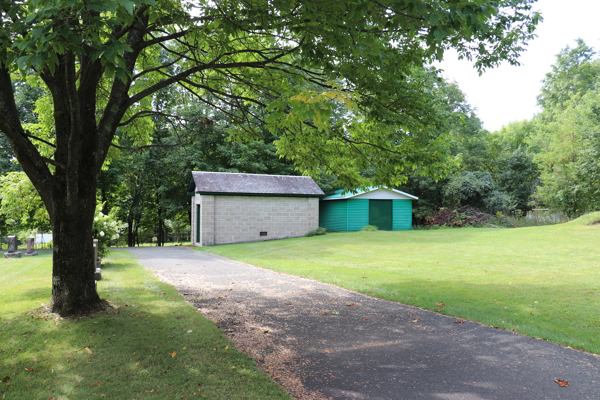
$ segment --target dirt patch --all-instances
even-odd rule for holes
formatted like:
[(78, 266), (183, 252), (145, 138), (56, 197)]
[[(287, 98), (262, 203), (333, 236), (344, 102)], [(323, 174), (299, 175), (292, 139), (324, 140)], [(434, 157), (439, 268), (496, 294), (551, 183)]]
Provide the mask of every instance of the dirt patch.
[(275, 340), (271, 333), (276, 333), (276, 328), (265, 324), (260, 316), (253, 315), (247, 304), (226, 299), (203, 299), (191, 290), (184, 290), (183, 294), (187, 301), (194, 305), (198, 311), (208, 318), (215, 322), (216, 326), (233, 342), (238, 350), (254, 358), (258, 367), (287, 390), (296, 400), (331, 400), (318, 392), (309, 390), (304, 386), (300, 377), (293, 372), (305, 364), (295, 352)]

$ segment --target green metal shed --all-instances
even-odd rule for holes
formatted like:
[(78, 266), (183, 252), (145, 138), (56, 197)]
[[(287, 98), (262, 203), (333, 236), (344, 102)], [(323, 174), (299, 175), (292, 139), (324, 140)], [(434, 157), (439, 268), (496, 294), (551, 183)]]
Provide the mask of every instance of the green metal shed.
[(334, 194), (323, 198), (320, 202), (320, 219), (319, 226), (323, 227), (330, 231), (358, 231), (367, 225), (375, 225), (381, 230), (412, 230), (412, 201), (419, 199), (417, 197), (398, 190), (380, 187), (363, 190), (356, 190), (354, 193), (340, 190)]

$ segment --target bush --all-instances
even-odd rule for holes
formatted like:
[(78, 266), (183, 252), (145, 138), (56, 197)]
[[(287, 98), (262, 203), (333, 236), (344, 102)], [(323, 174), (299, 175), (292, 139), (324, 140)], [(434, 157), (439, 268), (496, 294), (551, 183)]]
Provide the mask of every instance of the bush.
[(310, 231), (305, 235), (306, 237), (310, 237), (318, 235), (325, 235), (326, 233), (326, 228), (320, 227), (315, 230)]
[(93, 224), (94, 239), (98, 239), (99, 246), (98, 251), (98, 257), (101, 259), (107, 255), (108, 249), (111, 243), (119, 240), (118, 230), (124, 225), (115, 217), (118, 209), (114, 208), (107, 216), (101, 212), (102, 204), (99, 204), (96, 209), (96, 212)]
[(374, 225), (367, 225), (362, 228), (362, 231), (377, 231), (378, 229), (378, 227)]

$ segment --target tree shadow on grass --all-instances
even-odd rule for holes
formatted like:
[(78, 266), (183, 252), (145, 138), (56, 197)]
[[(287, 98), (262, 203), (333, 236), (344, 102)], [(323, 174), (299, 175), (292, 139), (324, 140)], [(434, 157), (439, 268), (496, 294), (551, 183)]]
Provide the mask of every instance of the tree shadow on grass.
[[(185, 397), (200, 393), (215, 399), (239, 399), (243, 398), (288, 399), (286, 395), (253, 364), (252, 360), (234, 351), (231, 343), (225, 339), (213, 323), (203, 318), (173, 290), (165, 285), (160, 285), (165, 295), (155, 292), (150, 294), (134, 289), (123, 290), (120, 301), (112, 303), (117, 307), (110, 311), (77, 319), (66, 319), (38, 310), (33, 310), (12, 318), (0, 317), (4, 338), (0, 347), (0, 371), (9, 378), (0, 385), (0, 397), (15, 398), (90, 398), (101, 395), (113, 399)], [(34, 295), (33, 289), (26, 297)]]

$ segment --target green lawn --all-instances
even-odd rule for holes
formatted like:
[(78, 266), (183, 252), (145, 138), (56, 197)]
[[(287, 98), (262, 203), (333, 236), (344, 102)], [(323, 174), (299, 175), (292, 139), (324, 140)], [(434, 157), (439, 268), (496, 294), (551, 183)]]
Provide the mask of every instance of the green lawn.
[(384, 232), (330, 233), (324, 236), (201, 248), (206, 251), (267, 268), (329, 283), (377, 297), (412, 305), (506, 329), (595, 353), (600, 353), (600, 224), (589, 224), (600, 219), (600, 213), (594, 213), (565, 224), (539, 227), (508, 229), (469, 228)]
[(280, 387), (256, 367), (252, 359), (236, 351), (213, 323), (204, 318), (178, 294), (174, 288), (159, 281), (141, 267), (128, 252), (120, 251), (111, 254), (102, 271), (105, 280), (98, 282), (98, 290), (102, 298), (109, 300), (119, 308), (95, 317), (78, 320), (63, 320), (40, 312), (41, 304), (48, 304), (51, 296), (51, 253), (44, 253), (32, 258), (10, 259), (0, 258), (0, 392), (0, 399), (50, 399), (65, 400), (101, 398), (121, 400), (148, 399), (292, 399)]

